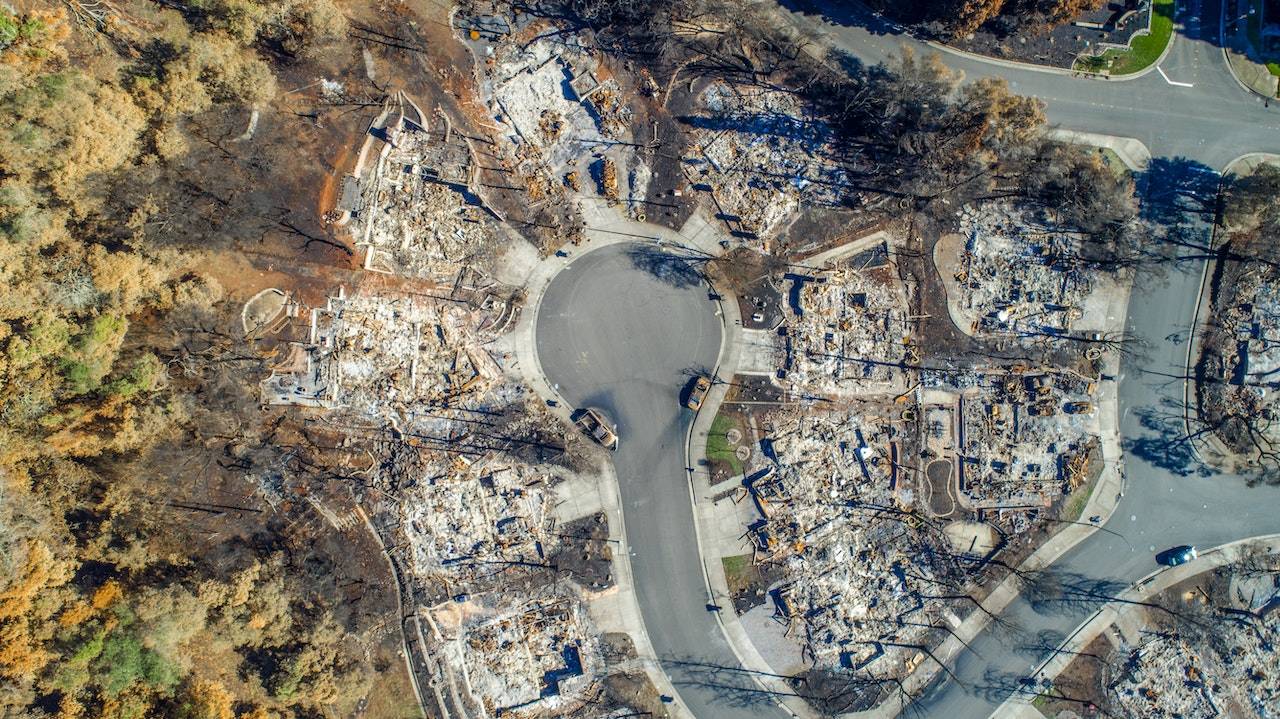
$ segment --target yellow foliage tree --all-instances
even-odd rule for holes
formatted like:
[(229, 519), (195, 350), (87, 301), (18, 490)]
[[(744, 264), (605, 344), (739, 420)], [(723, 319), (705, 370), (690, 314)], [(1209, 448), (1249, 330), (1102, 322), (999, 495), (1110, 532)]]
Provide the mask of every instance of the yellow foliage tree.
[(179, 719), (236, 719), (233, 709), (233, 696), (220, 682), (206, 680), (198, 680), (190, 684), (180, 705), (178, 715)]

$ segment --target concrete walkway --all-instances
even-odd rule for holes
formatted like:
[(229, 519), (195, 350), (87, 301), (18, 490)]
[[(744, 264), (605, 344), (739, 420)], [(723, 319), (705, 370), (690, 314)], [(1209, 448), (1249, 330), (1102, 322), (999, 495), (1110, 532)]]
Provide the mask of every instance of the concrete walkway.
[(728, 641), (738, 659), (762, 687), (773, 694), (779, 702), (792, 716), (813, 719), (818, 716), (804, 700), (794, 696), (793, 691), (759, 652), (747, 634), (733, 608), (733, 602), (722, 563), (723, 549), (711, 540), (716, 534), (712, 528), (720, 511), (712, 500), (712, 484), (708, 464), (702, 462), (710, 429), (728, 392), (741, 347), (740, 336), (743, 331), (736, 301), (722, 302), (724, 313), (724, 340), (719, 361), (714, 373), (716, 379), (690, 427), (686, 448), (690, 472), (690, 488), (698, 526), (699, 548), (712, 602), (722, 608), (716, 614)]
[[(555, 387), (547, 384), (535, 352), (534, 335), (540, 298), (554, 276), (576, 257), (600, 248), (623, 243), (652, 242), (712, 256), (722, 253), (725, 236), (699, 212), (680, 231), (627, 219), (602, 201), (584, 201), (582, 210), (588, 226), (586, 241), (563, 257), (551, 256), (540, 261), (526, 277), (526, 307), (515, 330), (499, 341), (514, 359), (508, 366), (542, 397), (559, 401), (556, 411), (567, 423), (570, 409)], [(808, 719), (818, 716), (811, 707), (798, 697), (758, 651), (735, 614), (721, 559), (725, 555), (721, 529), (715, 526), (720, 511), (712, 501), (710, 475), (701, 462), (711, 425), (730, 386), (722, 381), (714, 384), (696, 417), (686, 441), (687, 466), (694, 468), (690, 478), (690, 499), (694, 506), (698, 539), (709, 597), (723, 609), (716, 614), (730, 646), (745, 669), (793, 716)], [(608, 502), (611, 538), (618, 540), (617, 569), (618, 594), (595, 599), (592, 614), (605, 630), (630, 633), (661, 691), (678, 696), (659, 667), (631, 586), (627, 544), (616, 479), (606, 462), (602, 480)], [(1101, 417), (1104, 461), (1107, 465), (1081, 515), (1110, 517), (1123, 490), (1119, 438), (1115, 420), (1116, 404), (1113, 383), (1101, 383), (1098, 400)], [(729, 381), (741, 359), (743, 329), (736, 301), (721, 302), (724, 331), (716, 376)], [(1097, 529), (1094, 525), (1072, 524), (1056, 534), (1021, 565), (1028, 571), (1047, 566)], [(962, 650), (967, 642), (984, 631), (991, 620), (986, 612), (973, 611), (935, 654), (945, 662)], [(994, 589), (982, 606), (997, 615), (1019, 594), (1016, 578), (1008, 578)], [(907, 679), (908, 691), (918, 690), (934, 678), (938, 665), (929, 662)], [(864, 717), (894, 717), (901, 708), (893, 702), (855, 716)], [(1114, 141), (1130, 162), (1142, 162), (1141, 142), (1135, 145)], [(1115, 299), (1107, 314), (1123, 323), (1128, 295)], [(1114, 375), (1119, 359), (1108, 358), (1108, 372)], [(1099, 137), (1075, 139), (1097, 145)]]
[[(1117, 602), (1110, 603), (1098, 610), (1078, 627), (1055, 653), (1042, 663), (1030, 677), (1035, 682), (1052, 681), (1069, 666), (1080, 652), (1111, 626), (1145, 610), (1138, 602), (1144, 602), (1173, 586), (1193, 577), (1236, 561), (1251, 544), (1262, 543), (1271, 553), (1280, 552), (1280, 535), (1273, 534), (1239, 540), (1204, 551), (1197, 559), (1179, 566), (1162, 568), (1141, 579), (1120, 595)], [(1044, 716), (1031, 705), (1032, 695), (1013, 696), (992, 714), (993, 719), (1015, 719), (1027, 716), (1040, 719)]]
[[(689, 223), (690, 238), (664, 227), (625, 219), (603, 201), (586, 200), (581, 204), (587, 223), (586, 239), (580, 246), (567, 248), (566, 256), (551, 255), (536, 262), (524, 278), (511, 278), (522, 282), (526, 293), (524, 309), (514, 330), (495, 341), (493, 348), (503, 356), (506, 370), (528, 386), (540, 397), (558, 403), (549, 410), (569, 424), (572, 409), (560, 394), (559, 388), (548, 383), (541, 367), (536, 349), (535, 332), (540, 302), (547, 288), (558, 273), (583, 254), (614, 245), (641, 242), (664, 243), (711, 254), (721, 249), (712, 224), (696, 213)], [(619, 485), (611, 462), (605, 461), (599, 465), (598, 503), (609, 519), (609, 537), (616, 547), (613, 564), (616, 587), (590, 596), (589, 613), (602, 631), (627, 633), (633, 639), (642, 666), (660, 693), (674, 697), (673, 715), (684, 718), (692, 716), (661, 667), (648, 635), (635, 593)]]
[(1220, 22), (1220, 33), (1223, 58), (1236, 82), (1243, 88), (1269, 99), (1276, 99), (1278, 78), (1270, 72), (1266, 65), (1256, 60), (1259, 56), (1248, 36), (1248, 14), (1252, 8), (1250, 0), (1223, 0)]

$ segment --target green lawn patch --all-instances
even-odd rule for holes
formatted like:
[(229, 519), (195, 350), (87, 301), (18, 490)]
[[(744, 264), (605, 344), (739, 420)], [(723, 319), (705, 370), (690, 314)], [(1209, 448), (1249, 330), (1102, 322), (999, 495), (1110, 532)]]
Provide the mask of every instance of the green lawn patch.
[(1063, 512), (1063, 518), (1068, 521), (1081, 521), (1081, 516), (1089, 499), (1093, 492), (1094, 487), (1094, 483), (1091, 483), (1086, 486), (1078, 488), (1068, 499)]
[(1104, 165), (1113, 175), (1119, 179), (1123, 179), (1130, 174), (1130, 170), (1121, 159), (1119, 155), (1109, 148), (1098, 148), (1097, 151)]
[(742, 555), (723, 557), (722, 562), (728, 587), (731, 594), (736, 595), (752, 584), (759, 577), (759, 573), (753, 565), (751, 553)]
[(1174, 28), (1175, 0), (1154, 0), (1152, 8), (1152, 16), (1149, 33), (1135, 38), (1127, 49), (1109, 49), (1100, 56), (1079, 58), (1075, 69), (1088, 72), (1100, 72), (1106, 70), (1113, 76), (1127, 75), (1146, 69), (1157, 61), (1171, 40)]
[(737, 422), (732, 418), (721, 412), (715, 418), (708, 433), (706, 448), (706, 458), (711, 464), (722, 463), (727, 466), (731, 476), (741, 475), (743, 471), (743, 465), (734, 453), (734, 447), (729, 445), (727, 438), (727, 434), (730, 429), (736, 428)]

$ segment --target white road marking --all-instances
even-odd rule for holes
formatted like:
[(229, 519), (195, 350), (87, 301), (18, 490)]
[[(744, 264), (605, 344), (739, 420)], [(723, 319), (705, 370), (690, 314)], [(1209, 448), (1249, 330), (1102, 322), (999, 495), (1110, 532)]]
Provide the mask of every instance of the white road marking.
[(1171, 80), (1165, 72), (1157, 65), (1156, 69), (1168, 84), (1175, 86), (1191, 88), (1195, 86), (1193, 83), (1175, 81)]

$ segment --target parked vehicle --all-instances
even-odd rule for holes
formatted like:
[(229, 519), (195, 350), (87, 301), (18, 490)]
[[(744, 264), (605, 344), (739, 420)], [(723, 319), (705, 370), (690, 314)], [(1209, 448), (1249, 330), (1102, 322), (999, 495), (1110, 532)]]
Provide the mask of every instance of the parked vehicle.
[(619, 442), (616, 430), (608, 426), (600, 412), (592, 408), (583, 408), (574, 413), (573, 422), (585, 433), (602, 446), (611, 450), (616, 450)]
[(1197, 558), (1198, 555), (1195, 547), (1190, 545), (1180, 545), (1166, 550), (1157, 554), (1156, 561), (1161, 564), (1172, 567), (1187, 563)]
[(710, 379), (703, 375), (697, 375), (684, 406), (692, 410), (697, 411), (701, 406), (711, 385)]

